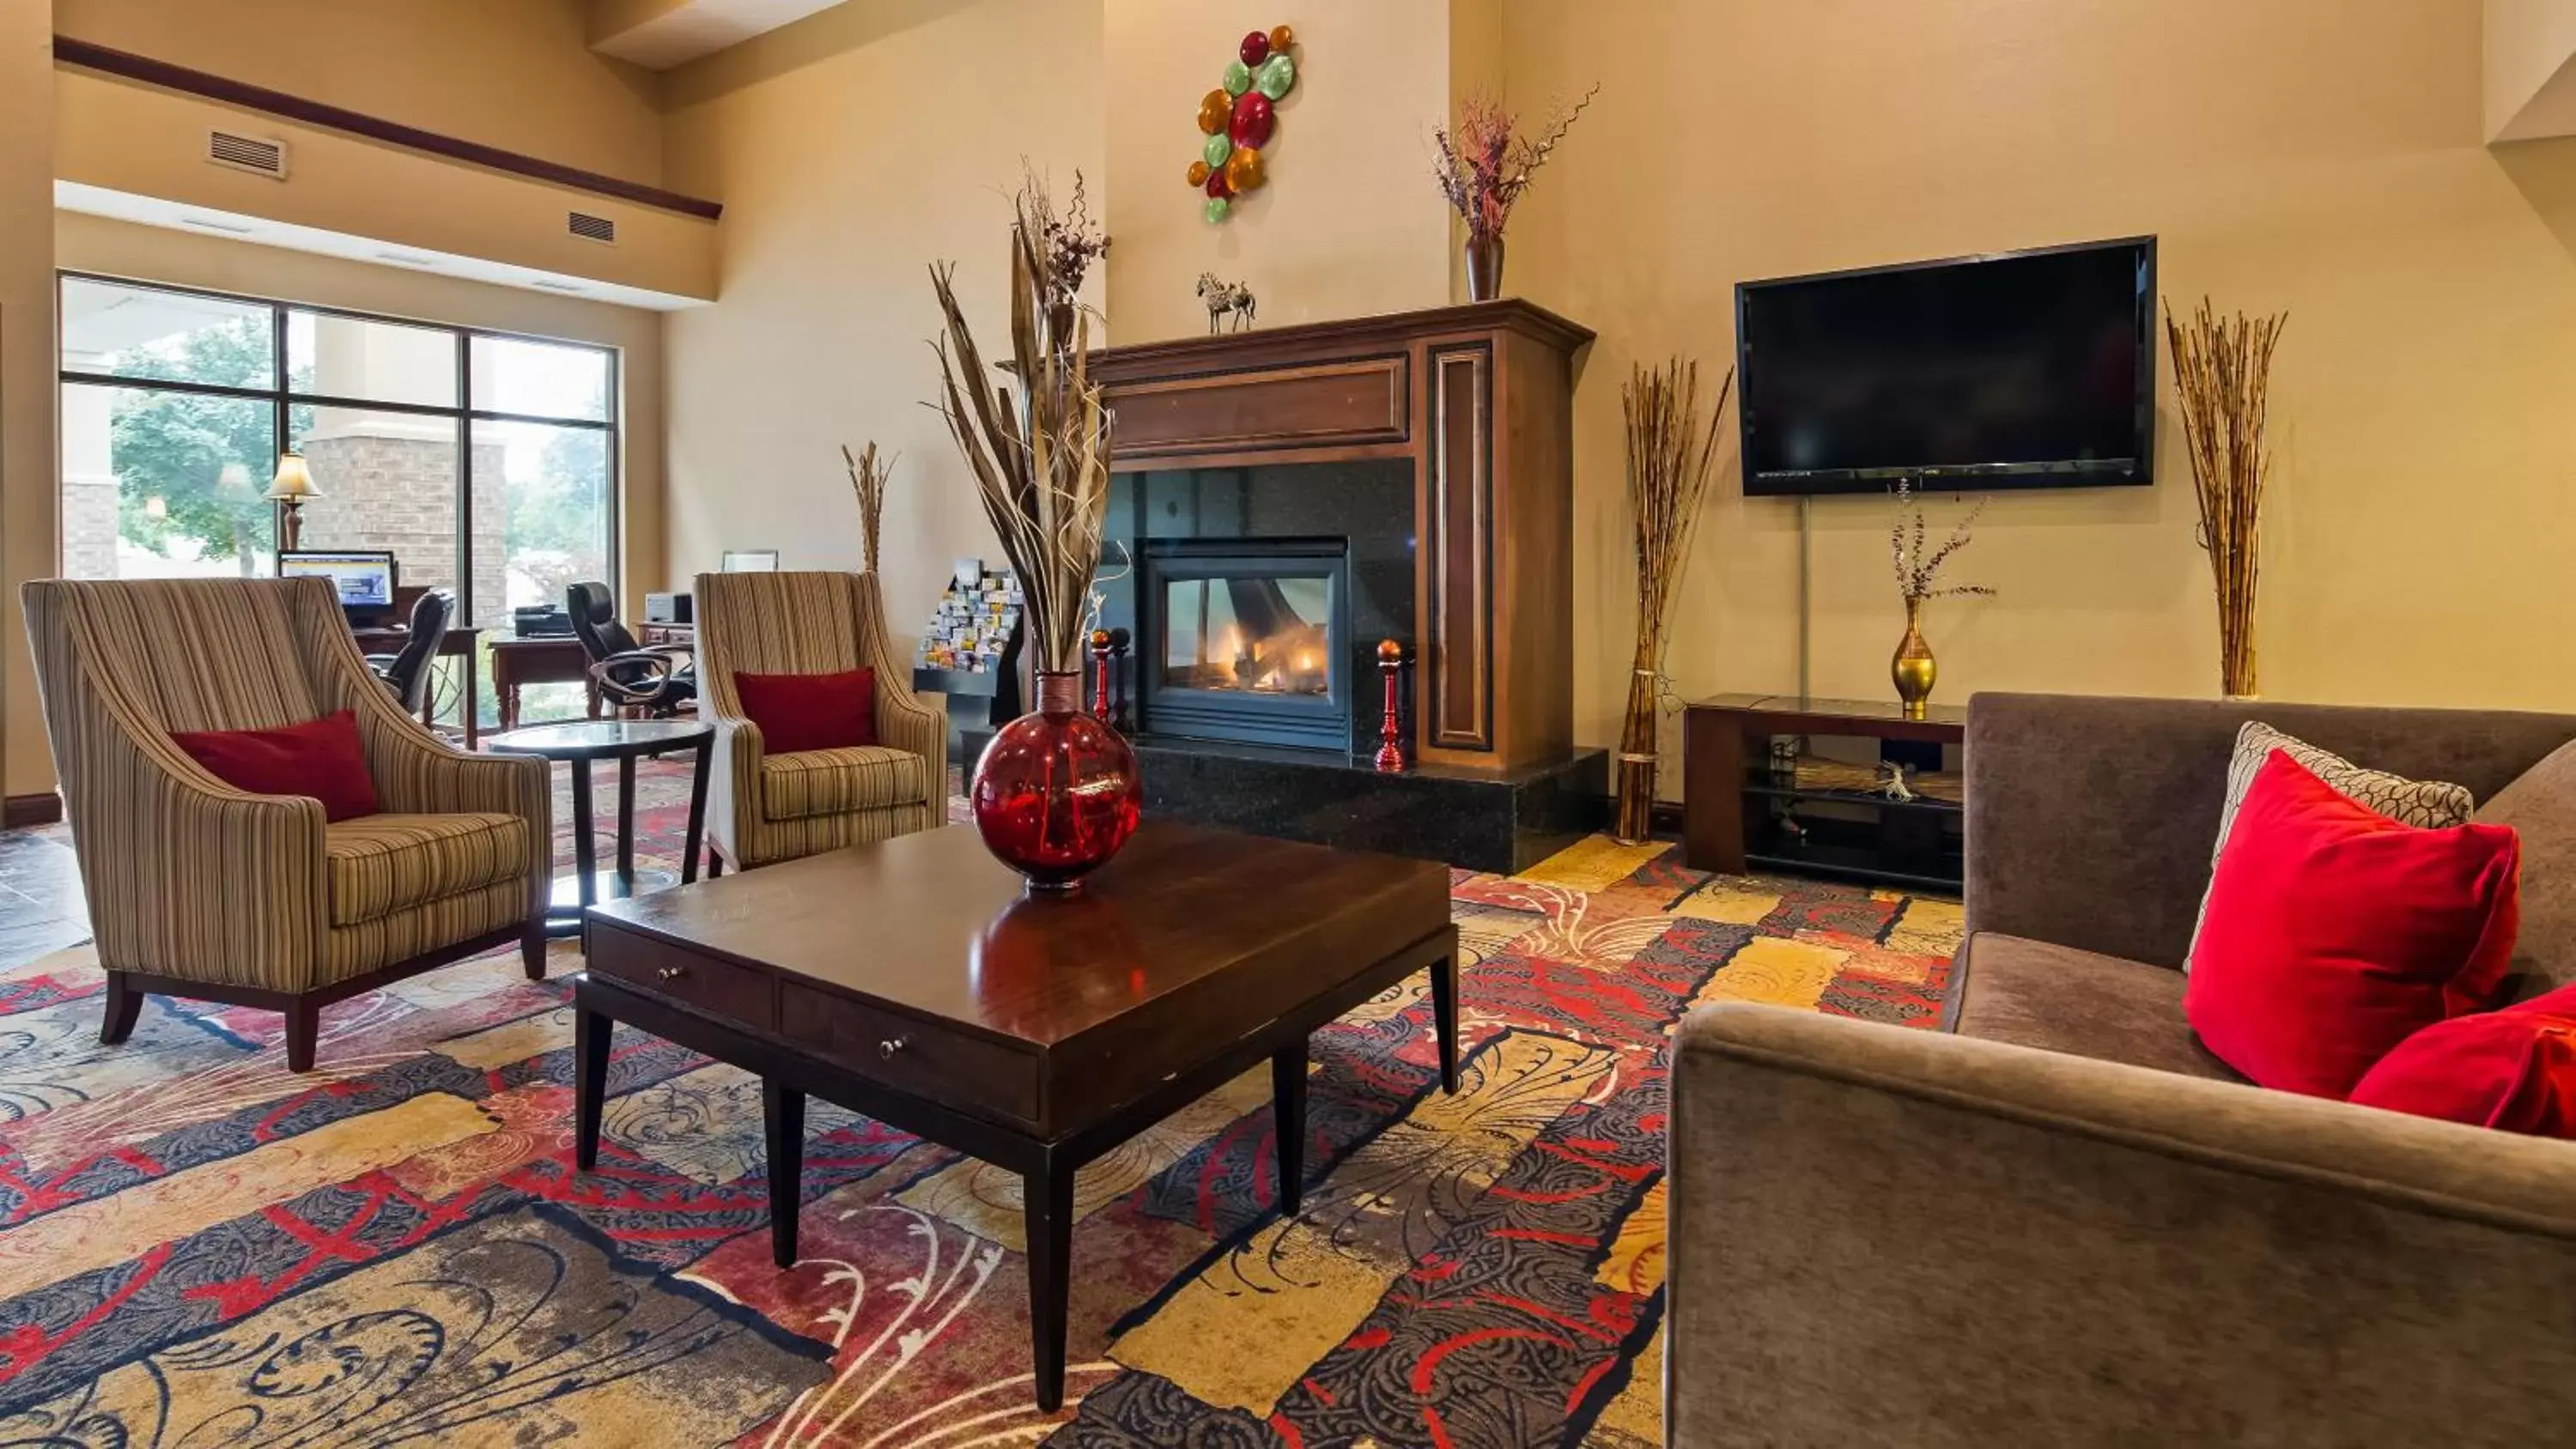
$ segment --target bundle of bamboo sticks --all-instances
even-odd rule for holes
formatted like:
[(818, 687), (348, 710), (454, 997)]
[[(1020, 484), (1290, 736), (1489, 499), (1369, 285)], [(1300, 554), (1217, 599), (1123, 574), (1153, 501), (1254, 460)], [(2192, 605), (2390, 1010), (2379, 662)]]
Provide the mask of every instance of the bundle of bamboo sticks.
[(2164, 307), (2187, 445), (2201, 513), (2197, 539), (2210, 558), (2218, 612), (2223, 693), (2237, 698), (2257, 692), (2256, 601), (2259, 582), (2261, 503), (2271, 457), (2265, 443), (2269, 377), (2274, 350), (2288, 315), (2217, 317), (2207, 297), (2187, 324), (2178, 318), (2168, 298)]
[(1733, 369), (1727, 371), (1705, 429), (1700, 426), (1697, 364), (1676, 358), (1653, 370), (1637, 364), (1622, 395), (1627, 441), (1626, 482), (1635, 515), (1638, 580), (1638, 631), (1617, 766), (1615, 837), (1630, 844), (1649, 838), (1659, 755), (1659, 714), (1670, 607), (1690, 557), (1691, 543), (1710, 484), (1721, 419), (1731, 390)]
[(1101, 389), (1088, 374), (1089, 315), (1078, 312), (1070, 339), (1051, 335), (1047, 300), (1058, 292), (1051, 255), (1033, 242), (1043, 228), (1023, 195), (1012, 232), (1011, 327), (1014, 383), (993, 385), (953, 290), (953, 263), (931, 267), (931, 279), (944, 317), (944, 335), (936, 344), (943, 394), (934, 404), (976, 477), (979, 495), (1001, 545), (1021, 581), (1035, 668), (1042, 673), (1079, 673), (1083, 664), (1090, 596), (1101, 555), (1110, 477), (1111, 437)]
[(881, 459), (877, 444), (872, 440), (856, 454), (844, 443), (842, 450), (851, 480), (862, 523), (865, 571), (874, 574), (879, 567), (882, 515), (894, 459), (890, 455)]

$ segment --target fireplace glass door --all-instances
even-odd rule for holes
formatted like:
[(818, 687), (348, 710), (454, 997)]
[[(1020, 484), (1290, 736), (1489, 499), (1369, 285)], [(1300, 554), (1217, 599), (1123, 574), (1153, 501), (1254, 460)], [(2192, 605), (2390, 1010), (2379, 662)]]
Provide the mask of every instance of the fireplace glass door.
[(1287, 745), (1347, 745), (1344, 550), (1338, 545), (1265, 545), (1236, 540), (1222, 553), (1170, 548), (1148, 552), (1150, 617), (1145, 698), (1147, 728), (1162, 732)]

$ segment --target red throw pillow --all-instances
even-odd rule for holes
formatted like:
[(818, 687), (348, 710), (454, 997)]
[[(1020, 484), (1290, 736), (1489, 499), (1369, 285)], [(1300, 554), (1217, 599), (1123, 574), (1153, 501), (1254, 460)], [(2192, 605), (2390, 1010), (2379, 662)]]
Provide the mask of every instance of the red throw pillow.
[(2347, 1097), (2371, 1066), (2426, 1026), (2488, 1005), (2502, 982), (2518, 923), (2519, 839), (2510, 828), (2475, 823), (2444, 829), (2408, 827), (2342, 796), (2283, 752), (2275, 751), (2259, 771), (2218, 860), (2183, 1002), (2190, 1024), (2209, 1049), (2258, 1085), (2335, 1098)]
[(734, 674), (735, 693), (745, 716), (759, 727), (765, 753), (780, 754), (877, 744), (874, 717), (875, 681), (873, 668), (815, 674)]
[(2576, 984), (2504, 1010), (2455, 1018), (2426, 1027), (2394, 1049), (2364, 1076), (2349, 1098), (2353, 1103), (2501, 1130), (2561, 1138), (2576, 1138)]
[(252, 794), (314, 797), (323, 804), (327, 821), (336, 822), (377, 813), (379, 805), (353, 712), (344, 710), (301, 724), (263, 730), (172, 732), (171, 740), (210, 772), (232, 786)]

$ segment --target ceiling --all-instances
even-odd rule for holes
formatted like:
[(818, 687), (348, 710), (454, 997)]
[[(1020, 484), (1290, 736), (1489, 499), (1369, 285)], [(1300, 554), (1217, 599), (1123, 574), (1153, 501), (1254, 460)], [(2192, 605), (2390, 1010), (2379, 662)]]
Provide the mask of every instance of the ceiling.
[(667, 70), (832, 7), (841, 0), (588, 0), (588, 39), (591, 50), (653, 70)]

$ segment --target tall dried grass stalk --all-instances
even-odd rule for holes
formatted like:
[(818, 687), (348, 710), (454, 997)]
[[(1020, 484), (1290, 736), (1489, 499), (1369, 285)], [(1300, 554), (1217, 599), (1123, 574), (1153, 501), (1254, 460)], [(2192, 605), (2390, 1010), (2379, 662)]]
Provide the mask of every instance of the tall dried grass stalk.
[(865, 570), (873, 575), (879, 568), (882, 516), (894, 457), (881, 457), (876, 443), (872, 440), (855, 455), (845, 443), (841, 449), (849, 472), (862, 523)]
[(1023, 198), (1012, 231), (1011, 294), (1012, 381), (994, 384), (953, 291), (953, 263), (929, 269), (944, 320), (944, 334), (934, 345), (942, 381), (942, 397), (934, 403), (975, 476), (985, 512), (1022, 585), (1035, 669), (1049, 673), (1078, 673), (1082, 668), (1088, 600), (1101, 555), (1110, 476), (1111, 422), (1088, 368), (1090, 316), (1077, 310), (1070, 339), (1051, 336), (1047, 301), (1060, 291), (1049, 252), (1032, 242), (1042, 227)]
[(1617, 765), (1616, 838), (1633, 843), (1649, 838), (1659, 756), (1659, 704), (1662, 696), (1669, 610), (1689, 561), (1693, 536), (1709, 489), (1721, 422), (1731, 390), (1733, 369), (1727, 371), (1704, 430), (1700, 424), (1697, 364), (1677, 358), (1654, 370), (1637, 364), (1622, 395), (1627, 441), (1626, 480), (1635, 515), (1638, 580), (1638, 632)]
[(2261, 504), (2271, 460), (2265, 440), (2269, 379), (2275, 347), (2287, 320), (2287, 312), (2257, 318), (2240, 313), (2218, 318), (2206, 296), (2188, 323), (2179, 320), (2168, 298), (2164, 307), (2185, 433), (2200, 509), (2198, 540), (2210, 558), (2219, 619), (2222, 689), (2229, 696), (2252, 696), (2257, 692), (2256, 604), (2259, 581)]

